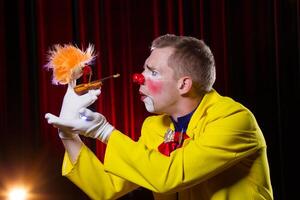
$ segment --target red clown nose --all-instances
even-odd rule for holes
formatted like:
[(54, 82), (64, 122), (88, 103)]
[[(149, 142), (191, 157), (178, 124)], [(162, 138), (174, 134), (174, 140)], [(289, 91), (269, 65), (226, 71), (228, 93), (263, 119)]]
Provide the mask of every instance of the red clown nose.
[(142, 74), (137, 73), (133, 74), (133, 75), (132, 79), (133, 77), (133, 82), (141, 85), (144, 84), (145, 80), (144, 76)]

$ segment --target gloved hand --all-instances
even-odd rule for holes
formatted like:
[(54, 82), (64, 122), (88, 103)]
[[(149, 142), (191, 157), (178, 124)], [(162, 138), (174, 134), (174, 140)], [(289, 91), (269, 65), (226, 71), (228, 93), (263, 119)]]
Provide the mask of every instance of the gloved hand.
[[(87, 107), (96, 101), (98, 96), (101, 92), (100, 89), (96, 90), (91, 90), (87, 93), (83, 95), (80, 96), (75, 93), (73, 88), (76, 86), (76, 81), (73, 81), (68, 84), (68, 87), (64, 97), (59, 117), (59, 119), (64, 120), (74, 120), (79, 119), (79, 109)], [(75, 135), (68, 131), (63, 129), (59, 129), (59, 136), (64, 139), (73, 138)], [(48, 120), (48, 124), (52, 119), (54, 117), (58, 118), (52, 114), (48, 113), (44, 116)]]
[(79, 111), (79, 115), (80, 117), (76, 119), (65, 119), (49, 114), (45, 117), (48, 119), (48, 123), (53, 125), (58, 128), (66, 132), (71, 133), (69, 132), (75, 133), (86, 136), (87, 137), (96, 138), (105, 143), (107, 143), (109, 137), (114, 129), (114, 128), (111, 124), (107, 122), (106, 118), (101, 114), (96, 112), (92, 112), (92, 111), (86, 108), (81, 108)]

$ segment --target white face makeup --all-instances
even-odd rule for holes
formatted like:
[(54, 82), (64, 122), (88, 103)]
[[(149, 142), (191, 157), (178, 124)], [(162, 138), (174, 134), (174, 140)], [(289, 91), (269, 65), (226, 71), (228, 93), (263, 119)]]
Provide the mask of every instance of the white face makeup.
[(148, 97), (144, 98), (143, 102), (144, 102), (146, 110), (151, 113), (154, 113), (155, 112), (153, 100), (149, 97), (147, 96)]

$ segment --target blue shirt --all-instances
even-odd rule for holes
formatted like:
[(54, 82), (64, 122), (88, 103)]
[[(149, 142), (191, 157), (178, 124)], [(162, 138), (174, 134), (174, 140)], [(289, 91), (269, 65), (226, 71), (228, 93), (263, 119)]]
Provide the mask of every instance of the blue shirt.
[(185, 133), (190, 120), (194, 112), (195, 111), (193, 111), (188, 114), (181, 117), (178, 117), (177, 119), (177, 123), (171, 116), (171, 119), (173, 123), (175, 128), (175, 132), (181, 132)]

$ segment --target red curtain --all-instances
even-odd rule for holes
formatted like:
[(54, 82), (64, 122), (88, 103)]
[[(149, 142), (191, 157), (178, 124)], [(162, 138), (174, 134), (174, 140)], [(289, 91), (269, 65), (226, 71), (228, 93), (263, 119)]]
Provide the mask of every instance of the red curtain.
[[(58, 114), (66, 87), (51, 85), (52, 72), (42, 68), (47, 62), (47, 51), (55, 44), (73, 43), (84, 49), (90, 44), (94, 44), (98, 55), (93, 68), (93, 80), (117, 73), (121, 74), (120, 78), (104, 82), (101, 96), (92, 108), (104, 114), (113, 125), (134, 140), (138, 139), (143, 119), (148, 115), (139, 99), (138, 88), (131, 81), (131, 74), (143, 71), (142, 66), (149, 53), (149, 47), (153, 38), (166, 33), (194, 36), (205, 41), (211, 48), (215, 56), (217, 68), (217, 80), (215, 87), (221, 94), (233, 97), (251, 109), (256, 116), (268, 143), (272, 182), (276, 199), (289, 199), (293, 197), (290, 182), (292, 167), (288, 163), (294, 159), (289, 156), (294, 150), (290, 144), (296, 140), (295, 127), (298, 121), (293, 115), (298, 116), (300, 83), (299, 50), (300, 9), (299, 0), (232, 1), (176, 0), (149, 0), (145, 1), (133, 0), (59, 0), (46, 1), (40, 0), (20, 0), (16, 2), (10, 1), (0, 1), (0, 89), (1, 93), (0, 104), (1, 127), (0, 152), (0, 187), (8, 178), (5, 174), (12, 169), (15, 179), (34, 173), (32, 169), (39, 172), (33, 180), (44, 182), (36, 190), (56, 193), (57, 198), (83, 199), (88, 198), (69, 182), (60, 177), (60, 165), (64, 151), (55, 129), (48, 125), (43, 117), (46, 112)], [(102, 161), (105, 153), (105, 145), (90, 139), (83, 139)], [(123, 198), (131, 199), (138, 198), (131, 195)], [(24, 170), (18, 173), (20, 167)], [(49, 174), (56, 174), (52, 178)], [(56, 179), (59, 184), (54, 185)]]

